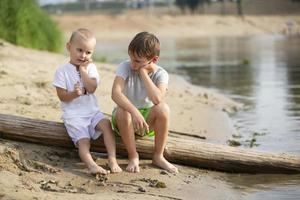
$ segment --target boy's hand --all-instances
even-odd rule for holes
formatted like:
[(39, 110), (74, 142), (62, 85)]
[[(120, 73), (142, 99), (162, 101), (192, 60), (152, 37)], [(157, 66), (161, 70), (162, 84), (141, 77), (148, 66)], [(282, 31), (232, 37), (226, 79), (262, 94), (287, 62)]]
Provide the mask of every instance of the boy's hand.
[(155, 71), (156, 68), (154, 63), (149, 63), (145, 65), (140, 68), (140, 72), (143, 71), (144, 71), (148, 74)]
[(79, 96), (85, 95), (83, 94), (86, 92), (83, 91), (84, 89), (85, 88), (81, 88), (80, 84), (78, 81), (74, 86), (76, 94)]
[(141, 114), (141, 113), (137, 111), (137, 112), (131, 115), (132, 119), (133, 126), (134, 130), (134, 132), (141, 136), (143, 136), (144, 134), (145, 129), (148, 133), (149, 131), (149, 126), (146, 122), (144, 118)]

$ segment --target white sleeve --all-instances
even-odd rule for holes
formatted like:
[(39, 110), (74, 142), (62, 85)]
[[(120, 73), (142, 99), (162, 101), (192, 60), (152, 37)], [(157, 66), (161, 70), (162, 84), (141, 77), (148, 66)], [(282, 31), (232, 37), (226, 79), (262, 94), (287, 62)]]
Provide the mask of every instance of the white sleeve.
[(122, 62), (122, 64), (121, 62), (117, 68), (116, 72), (116, 76), (119, 76), (122, 77), (125, 81), (126, 79), (127, 78), (129, 74), (128, 69), (127, 62)]
[(52, 81), (53, 86), (58, 87), (63, 89), (67, 89), (66, 82), (66, 77), (64, 75), (63, 71), (61, 67), (59, 67), (56, 71), (55, 73), (53, 83)]
[(88, 74), (90, 78), (95, 78), (97, 80), (97, 84), (99, 84), (100, 80), (99, 74), (97, 70), (97, 68), (95, 64), (91, 63), (88, 68)]
[(156, 84), (158, 85), (159, 84), (163, 83), (167, 85), (168, 85), (169, 80), (169, 76), (166, 70), (162, 69), (164, 70), (160, 70), (159, 73)]

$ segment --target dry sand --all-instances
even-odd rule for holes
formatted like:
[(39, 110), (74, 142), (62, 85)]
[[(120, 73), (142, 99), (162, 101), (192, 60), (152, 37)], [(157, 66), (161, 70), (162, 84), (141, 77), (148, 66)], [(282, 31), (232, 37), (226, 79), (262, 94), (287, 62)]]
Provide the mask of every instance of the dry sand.
[[(132, 174), (125, 172), (107, 175), (108, 180), (100, 177), (96, 178), (88, 175), (75, 150), (10, 141), (0, 139), (0, 199), (99, 199), (199, 199), (201, 193), (201, 199), (240, 199), (240, 193), (228, 186), (226, 182), (226, 174), (179, 166), (180, 173), (176, 175), (169, 174), (152, 166), (149, 160), (141, 160), (141, 174)], [(60, 121), (60, 115), (59, 102), (51, 83), (56, 67), (68, 61), (66, 56), (18, 47), (2, 41), (0, 47), (0, 113), (24, 116), (34, 118)], [(138, 31), (147, 30), (157, 33), (162, 37), (189, 37), (219, 35), (240, 35), (272, 33), (278, 33), (281, 25), (288, 18), (253, 18), (255, 26), (234, 17), (227, 17), (207, 16), (194, 18), (166, 16), (146, 18), (142, 16), (122, 15), (117, 16), (91, 15), (87, 17), (82, 16), (76, 17), (70, 15), (55, 17), (67, 34), (76, 28), (84, 26), (93, 30), (99, 39), (119, 39), (130, 38)], [(220, 94), (214, 93), (204, 88), (193, 86), (180, 77), (171, 74), (169, 89), (166, 100), (171, 109), (171, 120), (170, 129), (206, 136), (208, 141), (224, 143), (233, 132), (232, 126), (228, 114), (242, 108), (241, 104), (235, 102)], [(116, 66), (104, 63), (96, 63), (102, 80), (96, 92), (99, 104), (103, 112), (110, 113), (115, 105), (110, 98), (112, 82)], [(93, 154), (100, 165), (106, 167), (106, 158), (99, 154)], [(119, 158), (123, 170), (128, 160), (124, 158)], [(157, 181), (165, 183), (166, 188), (155, 187)], [(260, 23), (263, 28), (256, 28)], [(300, 18), (292, 17), (293, 21)]]

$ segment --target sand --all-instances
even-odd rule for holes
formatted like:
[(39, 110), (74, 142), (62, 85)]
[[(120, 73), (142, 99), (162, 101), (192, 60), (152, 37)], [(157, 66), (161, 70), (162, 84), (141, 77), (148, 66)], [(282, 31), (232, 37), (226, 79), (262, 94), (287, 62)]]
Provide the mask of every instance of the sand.
[[(110, 199), (199, 199), (201, 194), (201, 199), (224, 199), (224, 193), (227, 199), (240, 199), (240, 194), (226, 184), (226, 174), (183, 166), (178, 166), (180, 173), (176, 175), (170, 174), (151, 165), (151, 160), (141, 160), (141, 173), (135, 174), (124, 172), (96, 178), (88, 174), (80, 160), (75, 149), (67, 149), (5, 140), (0, 138), (0, 199), (93, 199), (97, 198)], [(77, 16), (71, 15), (55, 17), (67, 35), (74, 29), (82, 26), (92, 29), (100, 40), (113, 40), (130, 38), (137, 32), (141, 30), (148, 30), (157, 33), (162, 37), (230, 36), (245, 36), (253, 34), (279, 34), (281, 25), (289, 18), (274, 17), (248, 18), (252, 23), (245, 22), (236, 17), (200, 16), (192, 19), (188, 16), (177, 17), (171, 16), (159, 16), (159, 18), (136, 15), (134, 16), (125, 14), (116, 16), (95, 15), (83, 16)], [(51, 84), (55, 70), (61, 64), (68, 62), (68, 58), (63, 55), (23, 48), (1, 41), (0, 46), (0, 113), (56, 121), (60, 121), (59, 101)], [(234, 132), (228, 113), (232, 113), (242, 109), (243, 105), (228, 98), (222, 94), (218, 94), (207, 89), (191, 85), (181, 77), (171, 74), (169, 89), (166, 100), (171, 109), (171, 116), (170, 129), (205, 136), (207, 141), (226, 144), (226, 141)], [(110, 113), (115, 105), (110, 97), (112, 83), (116, 66), (106, 63), (96, 63), (102, 80), (96, 92), (99, 105), (104, 113)], [(93, 153), (93, 155), (100, 166), (106, 167), (106, 161), (105, 155)], [(118, 158), (122, 168), (126, 168), (127, 158)], [(299, 20), (299, 17), (291, 16), (292, 20)], [(159, 181), (161, 186), (167, 186), (164, 188), (156, 187)]]

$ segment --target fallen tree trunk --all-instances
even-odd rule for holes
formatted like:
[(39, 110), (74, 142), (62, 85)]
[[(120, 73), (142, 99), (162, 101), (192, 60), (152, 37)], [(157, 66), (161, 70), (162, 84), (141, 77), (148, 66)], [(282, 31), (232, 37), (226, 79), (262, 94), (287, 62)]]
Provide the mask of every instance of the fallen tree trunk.
[[(174, 137), (170, 134), (165, 152), (165, 156), (170, 162), (202, 168), (228, 172), (255, 173), (300, 173), (300, 156), (282, 154), (278, 154), (231, 147), (203, 142), (199, 139)], [(0, 114), (0, 137), (2, 138), (41, 144), (75, 148), (73, 144), (66, 132), (64, 125), (62, 123), (42, 120), (32, 119), (8, 115)], [(151, 159), (153, 151), (154, 140), (150, 139), (137, 139), (136, 142), (137, 149), (141, 158)], [(92, 143), (92, 150), (99, 152), (106, 152), (102, 138)], [(117, 139), (117, 151), (118, 155), (128, 155), (119, 137)]]

